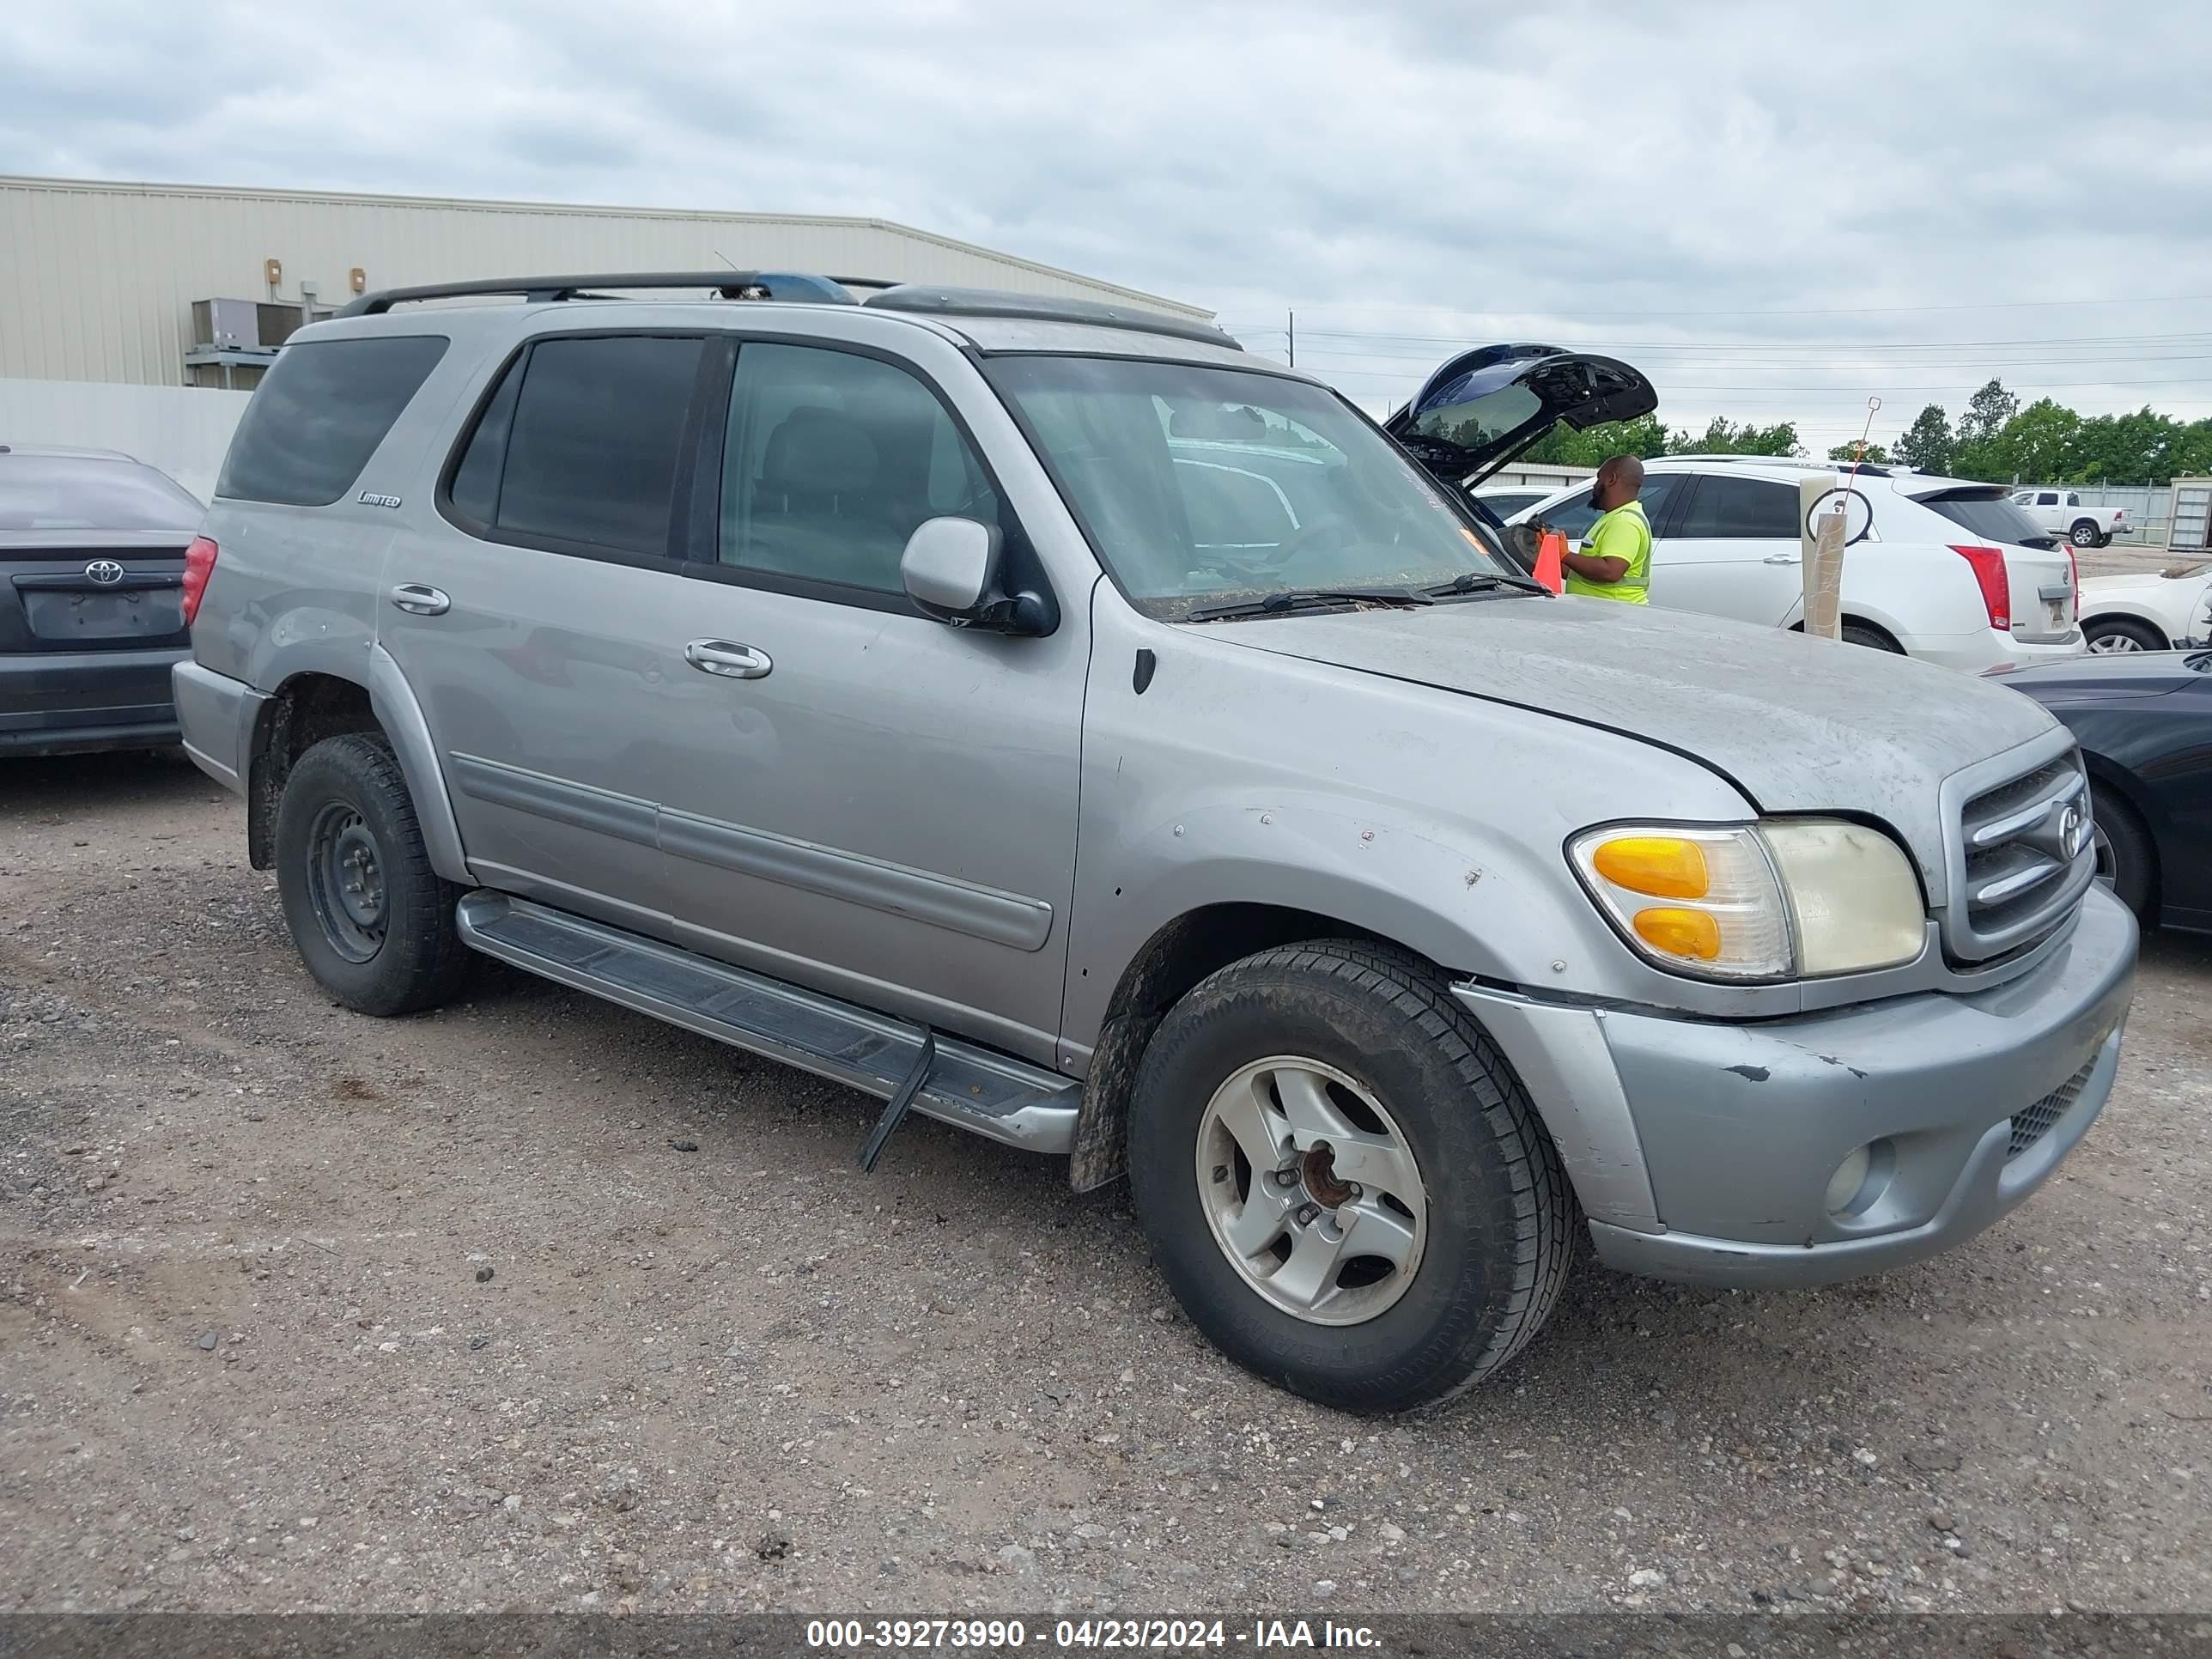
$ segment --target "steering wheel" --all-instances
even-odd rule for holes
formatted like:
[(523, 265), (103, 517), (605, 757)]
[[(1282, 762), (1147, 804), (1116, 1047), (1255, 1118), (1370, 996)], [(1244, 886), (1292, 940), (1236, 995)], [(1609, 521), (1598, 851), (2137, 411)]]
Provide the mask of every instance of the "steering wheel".
[(1349, 544), (1357, 532), (1350, 518), (1338, 513), (1316, 518), (1302, 526), (1259, 558), (1262, 564), (1280, 566), (1311, 547), (1328, 544), (1330, 539)]

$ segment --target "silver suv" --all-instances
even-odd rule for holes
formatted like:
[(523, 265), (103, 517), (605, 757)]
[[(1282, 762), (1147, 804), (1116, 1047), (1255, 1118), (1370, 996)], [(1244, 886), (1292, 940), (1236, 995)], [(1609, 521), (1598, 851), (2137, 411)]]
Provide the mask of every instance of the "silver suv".
[[(865, 1165), (908, 1109), (1068, 1162), (1079, 1190), (1127, 1176), (1160, 1268), (1197, 1326), (1253, 1371), (1340, 1407), (1395, 1411), (1444, 1397), (1503, 1366), (1543, 1325), (1583, 1231), (1613, 1267), (1716, 1285), (1810, 1285), (1911, 1261), (1970, 1237), (2028, 1195), (2084, 1133), (2110, 1091), (2133, 979), (2134, 921), (2095, 882), (2083, 773), (2068, 732), (2026, 697), (1923, 665), (1756, 627), (1534, 591), (1482, 515), (1334, 392), (1205, 328), (1110, 308), (994, 295), (722, 273), (490, 283), (378, 295), (296, 336), (256, 392), (229, 454), (185, 597), (195, 657), (174, 675), (185, 737), (200, 766), (246, 796), (252, 862), (276, 871), (286, 920), (310, 972), (349, 1007), (396, 1016), (451, 998), (474, 951), (884, 1098)], [(1636, 410), (1607, 361), (1514, 347), (1484, 371), (1486, 453), (1506, 456), (1556, 422)]]

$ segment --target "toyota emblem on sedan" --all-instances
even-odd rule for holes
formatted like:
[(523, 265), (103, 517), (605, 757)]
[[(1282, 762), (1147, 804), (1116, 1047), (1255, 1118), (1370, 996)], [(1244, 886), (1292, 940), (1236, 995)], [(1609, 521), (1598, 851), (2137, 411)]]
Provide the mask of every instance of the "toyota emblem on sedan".
[(2077, 806), (2069, 805), (2063, 810), (2058, 821), (2057, 834), (2060, 849), (2064, 858), (2070, 861), (2080, 854), (2086, 838), (2086, 825), (2083, 815)]
[(124, 566), (116, 561), (106, 559), (99, 559), (88, 562), (84, 568), (84, 575), (93, 583), (103, 586), (112, 586), (121, 581), (125, 573)]

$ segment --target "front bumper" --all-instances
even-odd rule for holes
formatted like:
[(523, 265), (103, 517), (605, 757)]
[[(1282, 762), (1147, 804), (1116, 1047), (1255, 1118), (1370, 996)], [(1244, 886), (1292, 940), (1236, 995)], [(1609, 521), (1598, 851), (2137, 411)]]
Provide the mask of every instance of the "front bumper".
[(183, 653), (174, 648), (0, 654), (0, 754), (21, 757), (164, 745), (176, 742), (179, 732), (170, 690), (170, 669)]
[[(1601, 1258), (1613, 1267), (1675, 1280), (1733, 1287), (1824, 1284), (1919, 1261), (1972, 1237), (2027, 1198), (2081, 1138), (2110, 1094), (2133, 982), (2137, 937), (2133, 916), (2100, 887), (2087, 894), (2071, 937), (2031, 972), (1985, 992), (1911, 995), (1814, 1015), (1735, 1025), (1544, 1004), (1469, 985), (1457, 990), (1511, 1060), (1559, 1144)], [(1872, 1145), (1874, 1172), (1851, 1213), (1829, 1212), (1828, 1182), (1855, 1149)]]

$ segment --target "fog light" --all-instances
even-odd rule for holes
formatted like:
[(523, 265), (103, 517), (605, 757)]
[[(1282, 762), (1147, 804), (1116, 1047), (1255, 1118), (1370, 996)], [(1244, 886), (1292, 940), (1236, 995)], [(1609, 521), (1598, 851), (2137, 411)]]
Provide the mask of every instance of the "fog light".
[(1827, 1185), (1825, 1199), (1827, 1212), (1832, 1217), (1846, 1217), (1863, 1208), (1875, 1195), (1866, 1191), (1874, 1166), (1875, 1146), (1870, 1144), (1853, 1150), (1835, 1170)]

